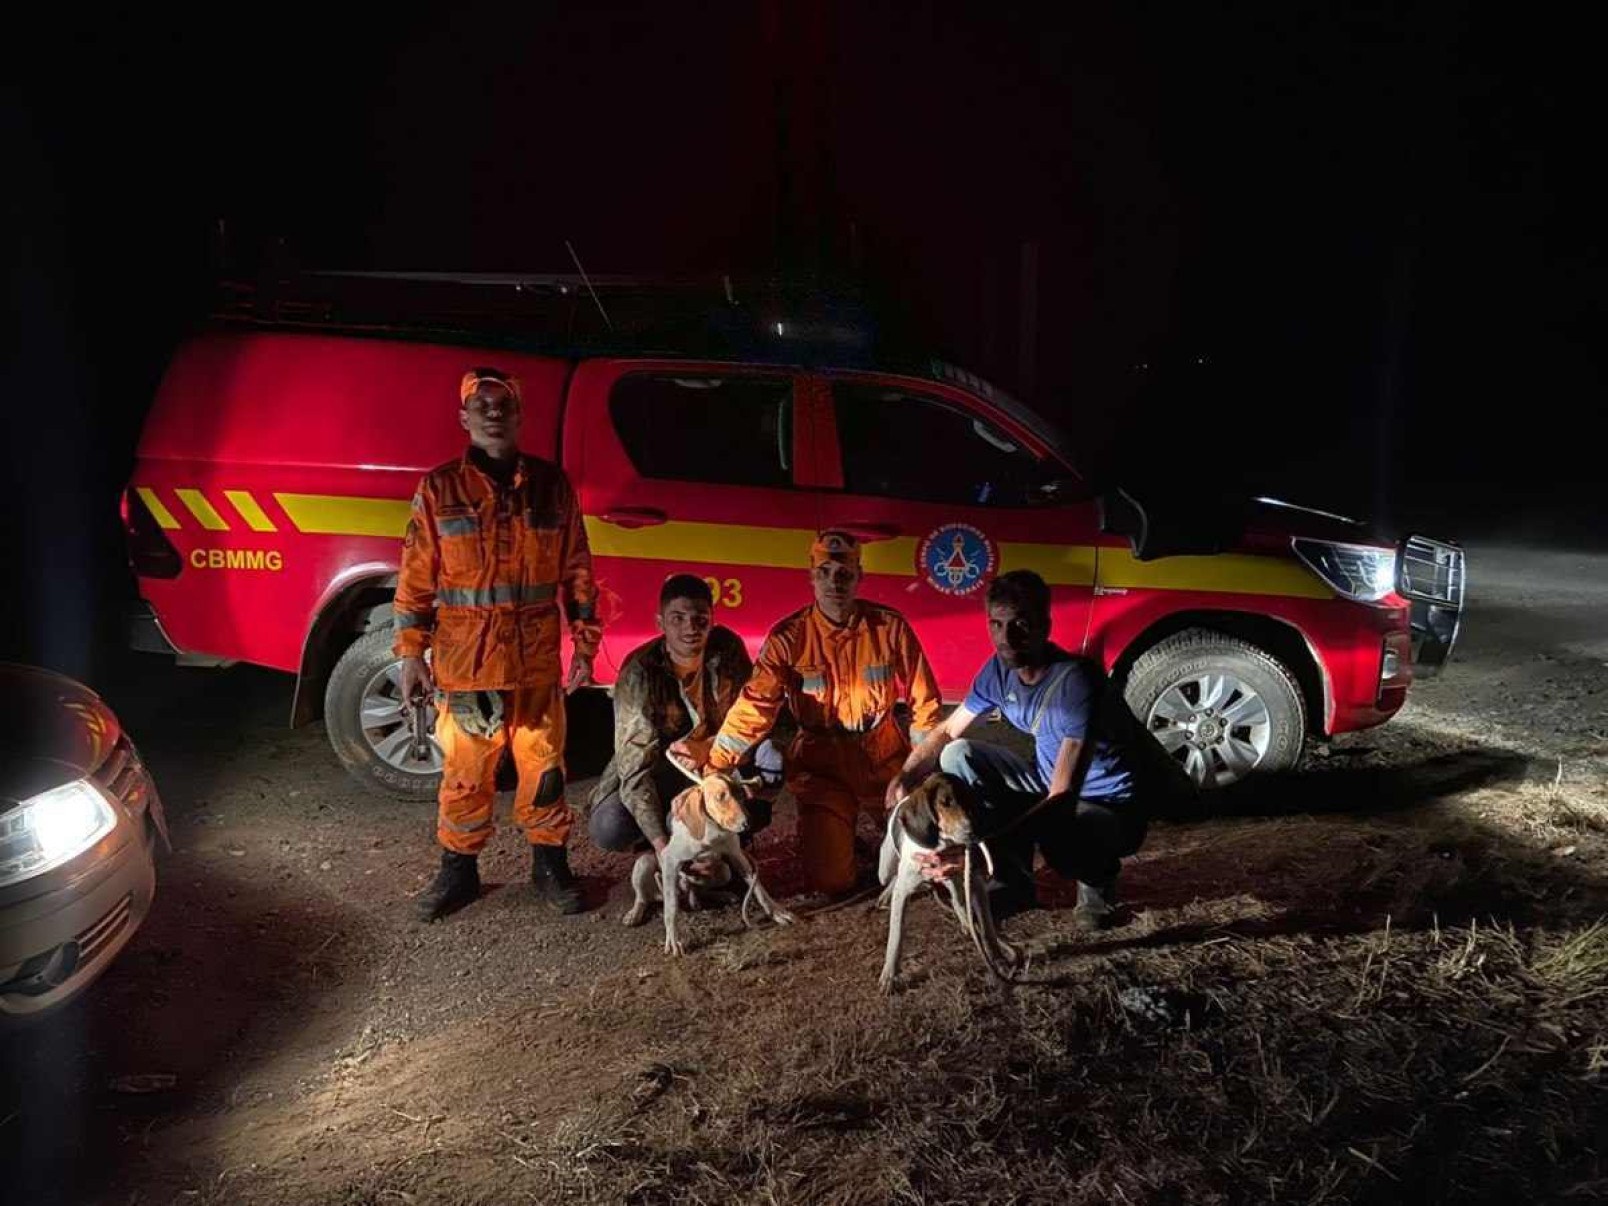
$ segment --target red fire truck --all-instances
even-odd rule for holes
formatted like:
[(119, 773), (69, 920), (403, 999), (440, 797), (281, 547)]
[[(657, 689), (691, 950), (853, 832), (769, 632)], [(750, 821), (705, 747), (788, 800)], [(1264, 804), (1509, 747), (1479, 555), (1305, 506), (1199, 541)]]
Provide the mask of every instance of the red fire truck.
[(1254, 771), (1291, 768), (1308, 740), (1380, 724), (1401, 708), (1414, 674), (1442, 664), (1455, 640), (1463, 596), (1464, 556), (1455, 546), (1417, 536), (1386, 544), (1343, 517), (1260, 500), (1211, 537), (1187, 536), (1122, 490), (1092, 491), (1055, 427), (979, 378), (937, 362), (839, 367), (819, 355), (789, 357), (784, 320), (770, 354), (732, 357), (618, 351), (562, 352), (536, 341), (437, 328), (371, 326), (278, 311), (220, 320), (178, 347), (149, 414), (123, 504), (130, 556), (146, 606), (136, 643), (196, 660), (255, 663), (297, 676), (293, 723), (324, 717), (336, 754), (366, 783), (407, 796), (433, 793), (440, 755), (413, 742), (391, 649), (390, 606), (409, 501), (421, 474), (462, 449), (455, 383), (468, 365), (493, 364), (521, 377), (524, 388), (523, 450), (562, 463), (579, 492), (595, 562), (606, 634), (596, 673), (606, 687), (627, 651), (653, 636), (657, 589), (668, 572), (691, 571), (710, 581), (719, 619), (757, 648), (769, 626), (809, 597), (804, 564), (812, 533), (830, 525), (865, 541), (865, 596), (897, 606), (914, 624), (948, 698), (959, 700), (986, 654), (981, 592), (996, 572), (1032, 568), (1053, 586), (1055, 640), (1099, 659), (1122, 683), (1136, 713), (1199, 783), (1220, 786)]

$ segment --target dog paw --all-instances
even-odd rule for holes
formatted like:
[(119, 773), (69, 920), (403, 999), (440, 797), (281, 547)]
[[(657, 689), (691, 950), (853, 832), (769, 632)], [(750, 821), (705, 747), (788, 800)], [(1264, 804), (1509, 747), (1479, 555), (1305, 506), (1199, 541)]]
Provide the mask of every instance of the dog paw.
[(669, 956), (675, 957), (684, 955), (685, 951), (683, 943), (677, 938), (673, 937), (667, 937), (664, 946), (664, 953)]
[(647, 920), (648, 909), (646, 903), (638, 901), (621, 917), (622, 924), (626, 927), (638, 927)]
[(878, 983), (880, 992), (887, 995), (892, 993), (895, 985), (896, 977), (893, 973), (884, 971), (879, 977)]

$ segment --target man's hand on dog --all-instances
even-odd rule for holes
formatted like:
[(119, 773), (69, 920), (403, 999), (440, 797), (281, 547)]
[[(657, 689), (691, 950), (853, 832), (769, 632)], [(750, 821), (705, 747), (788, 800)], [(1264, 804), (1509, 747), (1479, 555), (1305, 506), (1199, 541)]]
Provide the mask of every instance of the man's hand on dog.
[(902, 770), (891, 779), (885, 792), (884, 803), (886, 813), (892, 813), (904, 798), (911, 794), (924, 782), (929, 775)]
[(704, 767), (682, 741), (676, 741), (670, 745), (666, 751), (666, 758), (693, 782), (698, 782), (705, 776), (707, 768)]
[(666, 756), (679, 765), (685, 771), (695, 776), (701, 777), (708, 772), (707, 762), (712, 745), (710, 741), (693, 742), (683, 737), (671, 743), (666, 750)]
[(959, 846), (931, 852), (919, 852), (914, 855), (914, 860), (920, 868), (923, 878), (931, 883), (943, 882), (961, 871), (964, 865), (965, 850)]

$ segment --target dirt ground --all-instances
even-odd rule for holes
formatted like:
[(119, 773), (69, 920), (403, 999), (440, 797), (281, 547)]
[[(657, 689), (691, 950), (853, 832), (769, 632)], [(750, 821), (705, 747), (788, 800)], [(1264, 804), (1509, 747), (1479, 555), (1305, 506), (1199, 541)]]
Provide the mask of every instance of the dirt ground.
[[(1041, 872), (1046, 908), (1006, 923), (1032, 960), (1023, 984), (993, 984), (937, 906), (915, 907), (902, 989), (886, 1000), (876, 992), (885, 918), (856, 907), (787, 930), (743, 928), (733, 909), (694, 916), (687, 958), (666, 960), (659, 925), (623, 930), (628, 860), (575, 843), (591, 909), (560, 919), (533, 904), (521, 838), (504, 829), (482, 863), (489, 894), (445, 925), (413, 924), (408, 902), (433, 872), (431, 809), (364, 796), (334, 762), (320, 728), (285, 730), (290, 681), (261, 671), (173, 671), (152, 660), (138, 689), (107, 690), (157, 774), (174, 832), (152, 917), (90, 996), (52, 1023), (1, 1039), (0, 1145), (15, 1201), (142, 1202), (1319, 1202), (1608, 1200), (1608, 556), (1474, 546), (1464, 640), (1446, 677), (1419, 685), (1401, 718), (1312, 754), (1302, 771), (1217, 800), (1216, 815), (1161, 821), (1124, 875), (1125, 923), (1099, 937), (1077, 937), (1067, 921), (1072, 892)], [(777, 895), (794, 892), (792, 812), (786, 805), (755, 851)]]

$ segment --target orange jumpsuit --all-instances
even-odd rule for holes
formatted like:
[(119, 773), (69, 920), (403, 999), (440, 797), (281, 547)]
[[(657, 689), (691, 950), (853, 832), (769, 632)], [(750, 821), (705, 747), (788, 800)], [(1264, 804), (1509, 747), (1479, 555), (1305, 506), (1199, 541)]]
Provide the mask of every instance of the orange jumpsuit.
[[(938, 722), (940, 698), (936, 680), (911, 626), (898, 611), (859, 600), (848, 624), (834, 625), (814, 604), (781, 620), (767, 636), (747, 685), (728, 713), (709, 756), (712, 769), (729, 770), (769, 732), (784, 702), (789, 705), (800, 726), (785, 760), (785, 782), (798, 801), (801, 855), (817, 889), (837, 895), (855, 884), (854, 827), (861, 805), (881, 805), (887, 783), (898, 773), (912, 745)], [(914, 717), (908, 738), (892, 713), (900, 699), (908, 700)]]
[(438, 840), (444, 848), (462, 854), (477, 854), (491, 837), (496, 767), (504, 747), (509, 745), (519, 775), (513, 813), (533, 845), (564, 845), (573, 819), (562, 790), (565, 715), (562, 685), (560, 600), (566, 611), (575, 652), (593, 656), (600, 640), (588, 542), (573, 487), (557, 464), (520, 454), (511, 478), (502, 486), (467, 454), (434, 469), (423, 479), (413, 501), (395, 598), (396, 654), (417, 657), (430, 650), (439, 706), (436, 734), (444, 753), (444, 774), (438, 797)]

